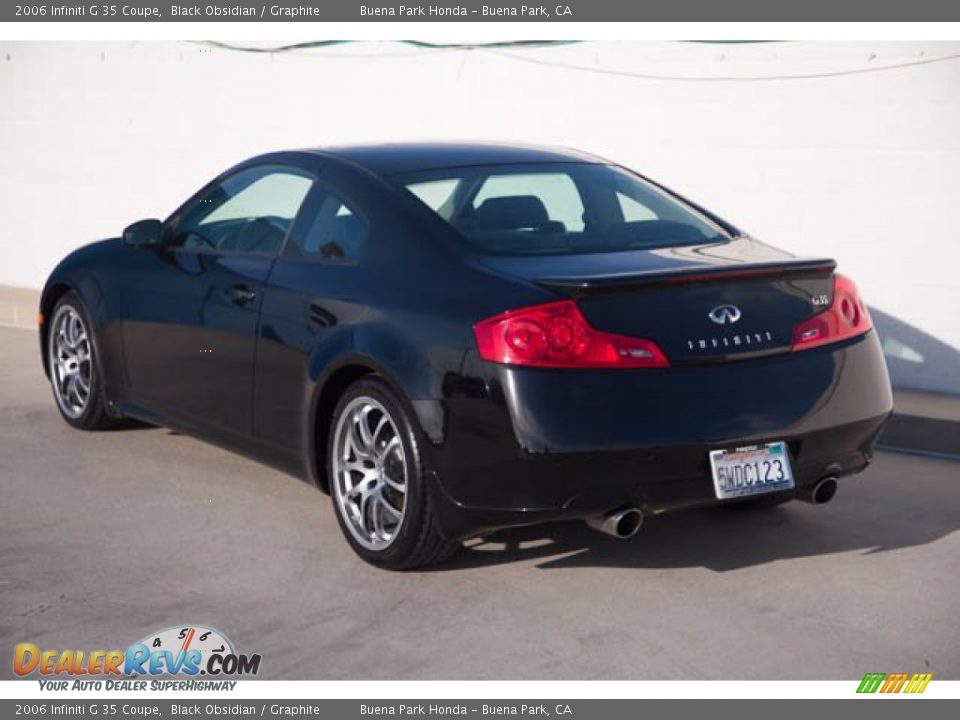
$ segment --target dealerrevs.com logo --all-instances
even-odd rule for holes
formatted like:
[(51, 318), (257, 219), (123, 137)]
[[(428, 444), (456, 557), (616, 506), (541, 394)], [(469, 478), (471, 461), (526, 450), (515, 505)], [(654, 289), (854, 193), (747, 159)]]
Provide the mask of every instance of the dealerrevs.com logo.
[[(169, 627), (149, 635), (123, 650), (76, 650), (40, 649), (36, 644), (27, 642), (16, 645), (14, 651), (14, 671), (17, 676), (26, 677), (35, 673), (47, 679), (64, 677), (73, 679), (77, 689), (99, 689), (76, 684), (80, 679), (110, 683), (106, 689), (141, 689), (142, 682), (131, 688), (129, 683), (115, 680), (124, 677), (128, 678), (170, 676), (184, 678), (235, 676), (255, 676), (260, 670), (261, 654), (243, 654), (236, 652), (232, 643), (224, 634), (212, 628), (194, 624)], [(50, 689), (66, 689), (67, 682), (63, 681)]]

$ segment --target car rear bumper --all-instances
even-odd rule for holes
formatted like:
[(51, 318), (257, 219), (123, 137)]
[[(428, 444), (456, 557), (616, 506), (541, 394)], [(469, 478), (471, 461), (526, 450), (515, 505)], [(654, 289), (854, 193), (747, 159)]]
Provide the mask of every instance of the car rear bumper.
[(851, 342), (799, 352), (722, 364), (681, 366), (655, 370), (560, 371), (477, 364), (485, 383), (461, 383), (473, 392), (450, 392), (444, 400), (444, 437), (428, 449), (436, 475), (441, 521), (448, 535), (463, 537), (488, 529), (557, 519), (585, 517), (630, 504), (650, 514), (716, 502), (709, 464), (709, 451), (761, 442), (787, 441), (798, 492), (827, 476), (840, 477), (862, 471), (870, 461), (874, 446), (893, 408), (887, 372), (876, 335), (872, 332)]

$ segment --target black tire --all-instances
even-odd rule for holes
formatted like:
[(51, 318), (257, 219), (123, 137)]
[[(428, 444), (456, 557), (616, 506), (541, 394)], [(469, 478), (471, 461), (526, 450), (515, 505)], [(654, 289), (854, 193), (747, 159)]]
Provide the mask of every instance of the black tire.
[[(69, 425), (82, 430), (105, 430), (116, 426), (121, 422), (107, 413), (103, 379), (94, 332), (94, 327), (89, 312), (77, 294), (71, 291), (63, 295), (55, 306), (50, 318), (44, 351), (47, 357), (50, 380), (56, 406), (62, 417)], [(86, 343), (89, 366), (88, 394), (81, 410), (74, 408), (71, 412), (57, 389), (58, 373), (54, 357), (58, 328), (61, 318), (68, 317), (70, 312), (76, 313), (82, 323), (87, 339)]]
[[(439, 528), (427, 471), (422, 457), (414, 417), (404, 403), (383, 379), (369, 375), (350, 386), (337, 403), (331, 419), (326, 462), (330, 484), (330, 495), (341, 531), (353, 550), (368, 563), (384, 569), (405, 570), (434, 565), (452, 557), (462, 545), (443, 536)], [(402, 449), (402, 457), (393, 457), (397, 468), (404, 468), (405, 488), (402, 507), (403, 515), (385, 547), (367, 547), (353, 533), (363, 534), (363, 529), (344, 515), (351, 512), (340, 499), (345, 496), (335, 462), (341, 437), (340, 428), (345, 432), (351, 418), (344, 415), (354, 412), (366, 403), (379, 406), (373, 410), (381, 418), (385, 414), (392, 423), (387, 432), (395, 432)], [(377, 542), (378, 538), (367, 537), (367, 542)], [(366, 483), (365, 479), (355, 483), (356, 487)], [(382, 486), (382, 492), (390, 492), (389, 488)], [(370, 512), (377, 513), (376, 503)], [(365, 522), (368, 513), (362, 513)], [(380, 459), (384, 466), (388, 460)]]

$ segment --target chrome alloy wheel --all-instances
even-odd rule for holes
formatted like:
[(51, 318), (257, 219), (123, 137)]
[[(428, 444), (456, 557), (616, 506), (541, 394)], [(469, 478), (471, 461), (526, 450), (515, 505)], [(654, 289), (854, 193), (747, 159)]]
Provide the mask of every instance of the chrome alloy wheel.
[(92, 349), (90, 339), (82, 318), (76, 309), (69, 305), (63, 305), (58, 311), (52, 321), (48, 346), (51, 380), (56, 400), (63, 413), (73, 419), (80, 418), (89, 403), (93, 372)]
[(370, 397), (360, 396), (349, 402), (340, 415), (334, 433), (334, 452), (332, 456), (333, 489), (337, 507), (345, 524), (356, 541), (368, 550), (381, 551), (389, 547), (396, 537), (404, 518), (407, 494), (407, 472), (402, 441), (396, 425), (382, 404)]

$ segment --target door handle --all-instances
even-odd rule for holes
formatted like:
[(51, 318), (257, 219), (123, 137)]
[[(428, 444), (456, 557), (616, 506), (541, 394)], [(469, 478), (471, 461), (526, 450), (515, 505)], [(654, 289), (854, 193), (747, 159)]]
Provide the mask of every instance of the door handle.
[(239, 284), (232, 286), (229, 292), (229, 299), (235, 304), (242, 306), (246, 305), (256, 300), (257, 294), (255, 291), (251, 290), (244, 284)]

